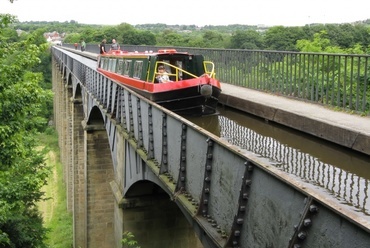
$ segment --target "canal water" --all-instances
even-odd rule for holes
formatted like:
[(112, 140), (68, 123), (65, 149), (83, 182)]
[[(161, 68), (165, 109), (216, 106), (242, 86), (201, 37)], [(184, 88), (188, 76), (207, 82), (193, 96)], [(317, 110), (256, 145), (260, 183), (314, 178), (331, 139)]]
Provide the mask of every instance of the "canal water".
[(355, 151), (289, 128), (272, 122), (267, 122), (262, 119), (237, 110), (226, 107), (218, 107), (219, 115), (196, 117), (184, 117), (199, 126), (234, 145), (252, 152), (268, 159), (276, 167), (288, 173), (296, 175), (309, 182), (325, 189), (339, 200), (345, 204), (351, 205), (366, 215), (370, 215), (370, 156), (365, 155)]

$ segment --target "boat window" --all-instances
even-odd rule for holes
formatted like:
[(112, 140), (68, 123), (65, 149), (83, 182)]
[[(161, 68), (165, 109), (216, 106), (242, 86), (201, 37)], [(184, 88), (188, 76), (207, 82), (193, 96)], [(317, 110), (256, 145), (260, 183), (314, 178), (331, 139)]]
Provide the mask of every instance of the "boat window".
[[(168, 72), (170, 69), (168, 65), (164, 64), (162, 65), (164, 66), (166, 71)], [(161, 60), (164, 62), (169, 64), (171, 62), (168, 60)], [(159, 65), (161, 65), (160, 63)]]
[(129, 76), (130, 69), (131, 63), (133, 61), (129, 60), (124, 60), (124, 62), (123, 75), (128, 76)]
[(100, 68), (104, 69), (108, 69), (105, 67), (107, 67), (106, 58), (101, 58), (100, 67)]
[(117, 71), (118, 74), (123, 74), (123, 72), (124, 64), (123, 59), (120, 59), (118, 60)]
[[(181, 69), (183, 69), (183, 62), (181, 60), (177, 60), (176, 62), (175, 60), (175, 66)], [(183, 78), (183, 73), (180, 69), (178, 72), (178, 76), (177, 74), (179, 80), (182, 80)]]
[(143, 65), (143, 61), (135, 61), (134, 66), (134, 72), (133, 77), (136, 78), (141, 78)]
[[(171, 80), (171, 81), (175, 81), (182, 80), (183, 78), (183, 74), (182, 70), (178, 70), (180, 69), (184, 69), (183, 66), (183, 61), (175, 58), (176, 59), (172, 58), (169, 60), (163, 60), (163, 62), (170, 64), (171, 64), (171, 66), (167, 65), (164, 65), (166, 69), (167, 73), (171, 74), (169, 76)], [(177, 69), (178, 67), (179, 69)]]
[(101, 58), (99, 60), (99, 68), (103, 68), (104, 64), (104, 60), (105, 59)]
[(116, 59), (112, 58), (110, 58), (109, 61), (109, 71), (114, 72), (115, 72), (116, 66), (117, 62), (116, 64)]

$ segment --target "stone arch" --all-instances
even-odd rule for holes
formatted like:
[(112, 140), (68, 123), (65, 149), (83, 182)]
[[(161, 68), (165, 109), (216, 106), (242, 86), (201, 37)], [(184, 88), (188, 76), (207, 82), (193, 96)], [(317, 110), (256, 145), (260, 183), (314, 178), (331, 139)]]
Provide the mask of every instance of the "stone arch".
[(68, 74), (67, 72), (67, 77), (63, 77), (67, 79), (66, 84), (68, 85), (72, 85), (72, 74), (70, 71)]
[(81, 102), (82, 102), (82, 88), (80, 84), (78, 84), (77, 83), (76, 88), (74, 92), (74, 101)]
[(89, 114), (88, 115), (87, 124), (90, 125), (100, 125), (104, 126), (104, 120), (100, 109), (96, 106), (93, 106)]
[(123, 210), (123, 231), (133, 233), (139, 246), (144, 247), (158, 247), (175, 248), (179, 247), (198, 248), (203, 247), (193, 228), (184, 215), (176, 202), (171, 199), (166, 191), (157, 184), (148, 180), (141, 180), (131, 185), (130, 189), (126, 192), (125, 197), (121, 203), (121, 207)]

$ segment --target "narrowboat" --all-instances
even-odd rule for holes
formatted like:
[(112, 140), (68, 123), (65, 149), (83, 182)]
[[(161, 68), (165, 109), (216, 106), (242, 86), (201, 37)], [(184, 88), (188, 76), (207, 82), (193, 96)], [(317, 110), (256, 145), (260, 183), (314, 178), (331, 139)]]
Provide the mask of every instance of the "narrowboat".
[[(164, 107), (180, 115), (190, 115), (195, 116), (215, 114), (217, 111), (218, 99), (221, 92), (221, 86), (219, 81), (215, 77), (215, 70), (213, 62), (205, 61), (203, 55), (195, 55), (184, 52), (178, 52), (174, 49), (165, 49), (154, 52), (150, 51), (144, 52), (130, 52), (118, 50), (114, 50), (104, 54), (99, 54), (97, 69), (100, 73), (133, 90), (139, 94)], [(158, 81), (159, 77), (159, 68), (163, 69), (163, 66), (169, 80), (165, 82)]]

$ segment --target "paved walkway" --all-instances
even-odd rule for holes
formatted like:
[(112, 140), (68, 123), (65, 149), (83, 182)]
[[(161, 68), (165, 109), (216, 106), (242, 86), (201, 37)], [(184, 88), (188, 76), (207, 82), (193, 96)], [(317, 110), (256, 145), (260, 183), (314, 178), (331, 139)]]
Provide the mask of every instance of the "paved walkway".
[(333, 142), (361, 152), (370, 155), (370, 116), (363, 117), (342, 112), (332, 110), (326, 107), (320, 105), (284, 97), (261, 92), (241, 87), (223, 83), (222, 86), (222, 92), (220, 98), (220, 103), (249, 113), (258, 116), (267, 120), (282, 124), (287, 126), (313, 135)]

